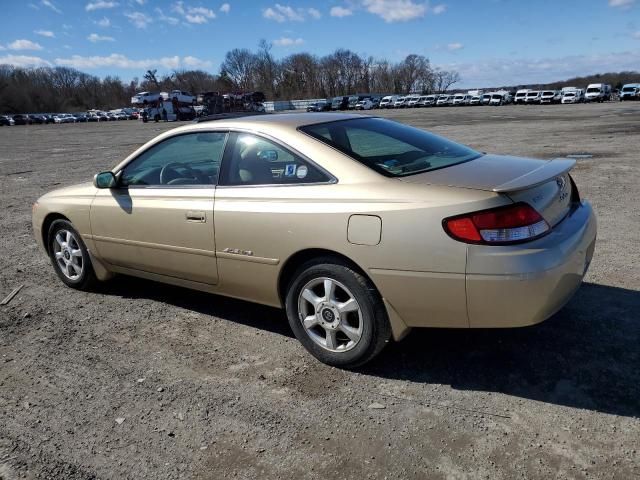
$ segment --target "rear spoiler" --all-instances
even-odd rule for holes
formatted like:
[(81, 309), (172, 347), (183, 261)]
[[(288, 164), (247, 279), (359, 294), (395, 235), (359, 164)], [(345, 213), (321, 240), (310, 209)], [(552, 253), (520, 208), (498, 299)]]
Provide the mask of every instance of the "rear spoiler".
[(519, 177), (493, 188), (492, 191), (499, 193), (503, 193), (517, 191), (536, 186), (545, 183), (551, 179), (562, 175), (572, 169), (576, 163), (576, 159), (561, 158), (557, 158), (548, 161), (538, 168)]

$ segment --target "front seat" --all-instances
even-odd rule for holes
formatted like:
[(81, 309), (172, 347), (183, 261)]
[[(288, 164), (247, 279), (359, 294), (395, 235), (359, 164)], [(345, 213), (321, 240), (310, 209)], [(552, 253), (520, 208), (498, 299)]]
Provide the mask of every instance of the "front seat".
[(274, 180), (272, 172), (268, 161), (263, 159), (259, 158), (257, 149), (253, 148), (243, 153), (238, 165), (238, 173), (240, 182), (246, 184), (271, 184)]

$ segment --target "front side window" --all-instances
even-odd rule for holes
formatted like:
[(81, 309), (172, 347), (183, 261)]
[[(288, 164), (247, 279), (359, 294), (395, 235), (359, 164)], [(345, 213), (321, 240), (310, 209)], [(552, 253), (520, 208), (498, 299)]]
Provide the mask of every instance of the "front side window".
[(308, 162), (274, 142), (254, 134), (237, 133), (232, 135), (229, 142), (231, 146), (225, 159), (225, 166), (221, 185), (269, 185), (319, 183), (329, 181), (330, 177), (314, 165)]
[(198, 185), (209, 186), (217, 184), (219, 169), (227, 136), (227, 132), (202, 132), (184, 134), (169, 138), (155, 145), (144, 152), (125, 167), (120, 176), (120, 186), (163, 186)]
[(300, 130), (337, 149), (370, 168), (386, 176), (399, 177), (425, 172), (450, 166), (477, 158), (482, 154), (467, 147), (415, 128), (400, 123), (379, 118), (362, 118), (317, 124), (301, 127)]

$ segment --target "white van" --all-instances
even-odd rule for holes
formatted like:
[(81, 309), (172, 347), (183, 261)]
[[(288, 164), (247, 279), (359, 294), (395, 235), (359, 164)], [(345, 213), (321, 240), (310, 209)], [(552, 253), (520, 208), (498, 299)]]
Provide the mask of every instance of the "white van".
[(620, 101), (631, 100), (640, 100), (640, 83), (634, 83), (630, 84), (624, 84), (620, 92), (619, 99)]
[(499, 91), (491, 92), (491, 98), (489, 104), (497, 106), (504, 105), (512, 102), (512, 97), (510, 92), (503, 90)]
[(453, 97), (453, 101), (452, 104), (458, 106), (468, 105), (470, 103), (471, 97), (470, 95), (466, 94), (457, 94)]
[(578, 103), (582, 100), (581, 99), (580, 95), (577, 89), (563, 91), (561, 103), (564, 104), (573, 104)]
[(530, 89), (521, 89), (516, 92), (516, 94), (514, 98), (514, 104), (522, 104), (526, 103), (525, 101), (527, 93), (531, 91)]
[(536, 104), (540, 103), (541, 93), (540, 91), (530, 90), (525, 94), (525, 98), (524, 103), (527, 104)]
[(397, 95), (390, 95), (388, 96), (384, 96), (380, 102), (379, 107), (379, 108), (383, 109), (384, 108), (392, 108), (395, 101), (398, 97)]
[(609, 101), (611, 96), (611, 86), (608, 84), (598, 83), (593, 84), (588, 84), (585, 95), (585, 102), (598, 102)]
[(541, 92), (540, 103), (543, 104), (552, 104), (561, 103), (562, 97), (562, 92), (555, 90), (545, 90)]

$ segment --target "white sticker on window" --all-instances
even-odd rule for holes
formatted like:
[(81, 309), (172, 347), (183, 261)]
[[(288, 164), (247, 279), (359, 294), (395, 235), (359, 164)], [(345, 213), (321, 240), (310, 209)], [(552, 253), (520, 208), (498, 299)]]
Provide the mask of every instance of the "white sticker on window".
[(296, 173), (296, 164), (287, 164), (285, 168), (285, 176), (294, 176)]
[(296, 174), (297, 178), (302, 179), (306, 177), (308, 173), (308, 169), (306, 166), (302, 165), (297, 169), (297, 173)]

